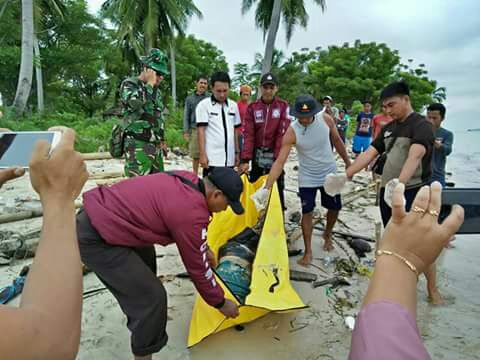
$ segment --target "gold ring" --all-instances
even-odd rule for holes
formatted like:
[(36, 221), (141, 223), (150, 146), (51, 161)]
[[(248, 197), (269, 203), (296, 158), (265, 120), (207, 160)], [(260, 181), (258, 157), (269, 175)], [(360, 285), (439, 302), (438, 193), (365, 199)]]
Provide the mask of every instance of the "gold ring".
[(433, 216), (436, 217), (438, 217), (439, 216), (439, 212), (435, 210), (429, 210), (428, 213)]
[(423, 209), (417, 206), (415, 206), (412, 211), (418, 213), (424, 214), (426, 211)]

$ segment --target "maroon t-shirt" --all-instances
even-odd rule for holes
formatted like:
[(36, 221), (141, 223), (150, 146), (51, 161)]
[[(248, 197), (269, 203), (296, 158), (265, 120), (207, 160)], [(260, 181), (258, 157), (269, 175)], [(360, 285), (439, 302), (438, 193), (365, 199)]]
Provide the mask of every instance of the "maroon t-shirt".
[[(217, 284), (207, 259), (207, 228), (211, 217), (204, 194), (184, 183), (179, 179), (164, 173), (131, 178), (110, 186), (100, 186), (83, 194), (84, 207), (93, 226), (108, 244), (132, 247), (144, 246), (154, 244), (166, 245), (176, 243), (185, 266), (198, 291), (207, 303), (213, 306), (223, 303), (224, 295), (222, 288)], [(199, 179), (195, 174), (185, 171), (177, 171), (174, 173), (197, 184)]]

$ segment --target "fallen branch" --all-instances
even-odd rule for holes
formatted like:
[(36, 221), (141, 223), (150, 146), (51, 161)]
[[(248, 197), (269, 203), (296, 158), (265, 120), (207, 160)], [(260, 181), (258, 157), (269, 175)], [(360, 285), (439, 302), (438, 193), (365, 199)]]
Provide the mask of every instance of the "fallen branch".
[[(344, 238), (349, 238), (353, 239), (356, 238), (364, 240), (368, 242), (372, 242), (372, 243), (376, 242), (375, 239), (362, 235), (353, 233), (349, 233), (340, 231), (335, 231), (336, 230), (332, 231), (333, 236), (334, 235), (337, 235)], [(318, 226), (314, 226), (314, 229), (322, 231), (324, 231), (326, 230), (322, 227)]]
[[(39, 209), (31, 210), (26, 210), (15, 212), (16, 213), (4, 214), (0, 215), (0, 224), (8, 223), (18, 221), (34, 218), (41, 217), (43, 216), (43, 210), (44, 209), (40, 208)], [(80, 202), (75, 202), (75, 207), (79, 209), (82, 205), (82, 203)]]

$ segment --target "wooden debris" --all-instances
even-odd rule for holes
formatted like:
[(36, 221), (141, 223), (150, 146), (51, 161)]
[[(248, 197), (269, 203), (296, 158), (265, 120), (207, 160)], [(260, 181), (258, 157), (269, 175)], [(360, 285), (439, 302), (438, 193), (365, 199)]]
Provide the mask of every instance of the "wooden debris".
[(109, 172), (101, 172), (93, 174), (92, 173), (89, 177), (89, 180), (106, 179), (122, 177), (124, 177), (124, 172), (122, 171), (111, 171)]
[(317, 280), (318, 276), (315, 274), (307, 272), (294, 270), (290, 270), (290, 280), (308, 282), (312, 282)]
[(92, 160), (105, 160), (112, 159), (112, 157), (110, 153), (108, 152), (96, 152), (92, 153), (83, 153), (82, 156), (85, 161)]
[[(8, 223), (18, 221), (34, 218), (43, 216), (43, 210), (44, 209), (40, 208), (39, 209), (31, 210), (24, 210), (13, 213), (0, 215), (0, 224)], [(80, 202), (75, 202), (75, 207), (79, 209), (82, 205), (82, 203)]]
[[(340, 231), (335, 231), (335, 229), (332, 233), (335, 235), (337, 235), (344, 238), (356, 238), (364, 240), (370, 242), (375, 242), (375, 240), (370, 237), (369, 237), (362, 235), (353, 233), (349, 233)], [(318, 226), (314, 226), (314, 229), (322, 231), (326, 230), (322, 227)]]

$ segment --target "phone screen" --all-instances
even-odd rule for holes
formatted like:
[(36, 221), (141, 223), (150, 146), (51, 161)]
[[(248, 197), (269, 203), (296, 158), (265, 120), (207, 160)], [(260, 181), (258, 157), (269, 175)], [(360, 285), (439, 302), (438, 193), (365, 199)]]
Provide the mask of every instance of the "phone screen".
[(55, 133), (53, 132), (19, 132), (17, 133), (0, 133), (0, 168), (6, 168), (14, 166), (27, 167), (33, 153), (35, 144), (39, 140), (45, 140), (52, 144)]
[(459, 204), (464, 208), (465, 216), (464, 222), (457, 233), (460, 234), (480, 234), (480, 189), (476, 188), (455, 188), (451, 189), (447, 188), (442, 193), (442, 212), (445, 216), (450, 213), (452, 204)]

